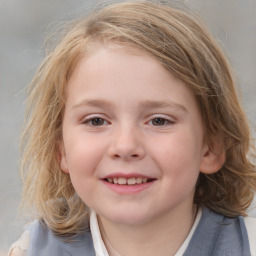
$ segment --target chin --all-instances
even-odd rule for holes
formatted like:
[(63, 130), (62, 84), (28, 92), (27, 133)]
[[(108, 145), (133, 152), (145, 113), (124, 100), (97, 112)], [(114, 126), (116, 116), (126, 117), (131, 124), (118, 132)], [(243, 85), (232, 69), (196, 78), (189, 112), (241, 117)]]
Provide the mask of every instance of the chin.
[(116, 212), (114, 213), (107, 214), (103, 217), (114, 223), (121, 225), (136, 226), (144, 224), (150, 220), (150, 218), (149, 214), (141, 212), (143, 211), (141, 210), (130, 210), (124, 209), (126, 210)]

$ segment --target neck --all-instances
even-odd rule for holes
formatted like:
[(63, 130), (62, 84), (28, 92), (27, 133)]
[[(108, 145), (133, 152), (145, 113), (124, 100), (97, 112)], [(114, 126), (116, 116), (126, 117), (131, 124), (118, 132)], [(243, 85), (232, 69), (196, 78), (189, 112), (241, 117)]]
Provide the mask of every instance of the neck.
[(99, 216), (99, 224), (103, 240), (105, 244), (110, 256), (122, 255), (123, 256), (134, 255), (132, 256), (143, 255), (151, 256), (156, 255), (167, 256), (174, 255), (178, 250), (186, 238), (194, 222), (196, 213), (196, 208), (192, 206), (181, 209), (174, 210), (171, 214), (163, 214), (153, 221), (134, 226), (117, 224)]

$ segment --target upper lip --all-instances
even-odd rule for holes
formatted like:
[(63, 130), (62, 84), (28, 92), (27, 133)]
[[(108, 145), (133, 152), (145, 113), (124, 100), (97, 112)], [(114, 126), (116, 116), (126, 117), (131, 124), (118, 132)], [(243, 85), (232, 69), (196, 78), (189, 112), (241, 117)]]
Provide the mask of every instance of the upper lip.
[(156, 178), (145, 175), (137, 173), (112, 173), (110, 174), (105, 176), (101, 179), (116, 178), (125, 178), (127, 179), (132, 178), (136, 178), (138, 177), (150, 179), (154, 179)]

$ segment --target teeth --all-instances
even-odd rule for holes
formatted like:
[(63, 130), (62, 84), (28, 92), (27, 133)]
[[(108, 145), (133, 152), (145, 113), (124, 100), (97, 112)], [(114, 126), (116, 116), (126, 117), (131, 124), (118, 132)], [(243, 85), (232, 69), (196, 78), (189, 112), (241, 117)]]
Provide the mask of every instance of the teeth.
[(148, 179), (146, 178), (138, 177), (134, 177), (126, 179), (127, 178), (121, 177), (116, 177), (112, 178), (107, 178), (107, 181), (110, 183), (122, 185), (133, 185), (137, 184), (146, 183), (148, 182)]
[(128, 185), (132, 185), (136, 184), (136, 178), (129, 178), (128, 181)]
[(143, 178), (140, 177), (136, 178), (136, 182), (137, 184), (141, 184), (142, 183), (142, 179)]
[(124, 178), (118, 178), (118, 184), (121, 185), (125, 185), (126, 183), (126, 179)]

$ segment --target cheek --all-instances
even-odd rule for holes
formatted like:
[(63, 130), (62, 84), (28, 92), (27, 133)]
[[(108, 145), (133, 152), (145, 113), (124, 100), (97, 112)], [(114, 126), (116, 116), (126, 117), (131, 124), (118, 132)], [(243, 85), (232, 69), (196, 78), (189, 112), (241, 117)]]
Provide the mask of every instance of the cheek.
[(80, 137), (76, 139), (72, 137), (74, 139), (67, 141), (67, 142), (65, 146), (66, 150), (67, 164), (68, 162), (69, 170), (70, 174), (73, 175), (77, 174), (86, 176), (87, 175), (92, 173), (95, 169), (101, 158), (103, 150), (102, 150), (100, 146), (100, 142), (92, 141), (88, 138), (80, 138)]
[(93, 197), (93, 193), (91, 192), (95, 190), (95, 182), (97, 178), (97, 173), (96, 171), (98, 163), (100, 160), (99, 154), (99, 150), (95, 148), (93, 143), (85, 143), (82, 141), (77, 142), (73, 141), (73, 142), (69, 144), (70, 146), (67, 151), (67, 160), (69, 168), (69, 173), (71, 181), (75, 190), (82, 200), (89, 206), (91, 205), (91, 201)]
[(196, 135), (191, 135), (191, 133), (180, 132), (169, 136), (169, 137), (164, 139), (159, 143), (159, 147), (155, 147), (153, 155), (157, 156), (159, 164), (165, 172), (169, 172), (173, 175), (175, 174), (179, 176), (183, 175), (190, 176), (194, 175), (198, 173), (201, 159), (201, 148), (199, 143), (196, 138)]

